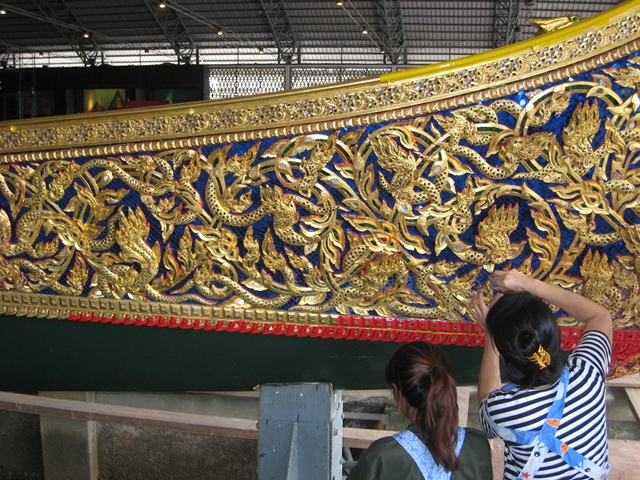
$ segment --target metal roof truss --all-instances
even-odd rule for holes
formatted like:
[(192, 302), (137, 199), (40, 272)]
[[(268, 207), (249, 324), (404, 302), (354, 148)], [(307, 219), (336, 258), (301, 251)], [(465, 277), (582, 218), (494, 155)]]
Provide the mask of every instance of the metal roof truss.
[(385, 57), (393, 64), (397, 64), (401, 62), (406, 63), (405, 37), (403, 28), (401, 8), (399, 0), (376, 0), (376, 4), (381, 30)]
[(97, 57), (100, 55), (100, 50), (96, 42), (89, 34), (87, 30), (76, 17), (73, 12), (63, 0), (33, 0), (33, 2), (43, 14), (45, 18), (39, 18), (52, 24), (73, 49), (85, 66), (95, 65)]
[(300, 51), (291, 27), (287, 14), (283, 0), (259, 0), (264, 10), (276, 44), (278, 49), (278, 59), (279, 63), (291, 64), (295, 61), (299, 62), (300, 58)]
[(157, 0), (145, 0), (145, 2), (174, 50), (178, 60), (178, 64), (190, 64), (195, 50), (194, 43), (189, 34), (178, 12), (174, 9), (167, 6), (160, 8)]

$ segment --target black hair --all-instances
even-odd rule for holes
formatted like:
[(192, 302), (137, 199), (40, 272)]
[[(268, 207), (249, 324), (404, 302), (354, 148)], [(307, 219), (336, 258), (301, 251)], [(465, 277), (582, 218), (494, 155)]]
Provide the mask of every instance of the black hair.
[[(487, 327), (496, 347), (502, 358), (506, 375), (510, 381), (525, 388), (531, 388), (553, 383), (559, 379), (563, 364), (560, 349), (560, 337), (555, 317), (546, 303), (538, 297), (527, 292), (505, 294), (491, 308), (487, 316)], [(551, 363), (545, 368), (541, 369), (539, 365), (528, 358), (538, 351), (540, 345), (548, 352), (551, 358)]]
[(458, 415), (457, 392), (448, 357), (439, 348), (424, 342), (412, 342), (399, 347), (390, 358), (385, 371), (386, 382), (391, 387), (395, 386), (410, 405), (417, 409), (416, 422), (419, 428), (427, 437), (427, 445), (435, 459), (449, 471), (457, 470), (459, 464), (455, 452), (458, 430)]

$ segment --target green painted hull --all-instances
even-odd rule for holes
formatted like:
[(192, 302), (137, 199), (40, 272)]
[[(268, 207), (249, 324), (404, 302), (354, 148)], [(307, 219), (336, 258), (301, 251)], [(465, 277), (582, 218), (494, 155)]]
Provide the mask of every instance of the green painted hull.
[[(292, 337), (140, 327), (6, 316), (0, 316), (0, 390), (12, 391), (73, 390), (102, 391), (217, 391), (250, 390), (257, 385), (270, 382), (330, 382), (339, 389), (385, 389), (384, 370), (387, 359), (399, 344), (379, 342)], [(477, 347), (441, 346), (451, 359), (458, 384), (476, 383), (482, 350)]]

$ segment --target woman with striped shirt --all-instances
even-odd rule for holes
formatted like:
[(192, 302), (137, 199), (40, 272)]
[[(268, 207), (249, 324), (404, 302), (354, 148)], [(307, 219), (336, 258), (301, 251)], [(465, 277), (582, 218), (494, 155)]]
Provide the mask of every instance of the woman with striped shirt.
[[(490, 438), (501, 437), (505, 442), (505, 479), (563, 479), (583, 480), (606, 478), (609, 468), (606, 430), (605, 399), (605, 381), (611, 357), (612, 322), (609, 312), (603, 307), (579, 295), (528, 277), (515, 270), (505, 272), (495, 271), (494, 288), (505, 295), (497, 296), (490, 308), (485, 304), (481, 291), (475, 295), (469, 311), (485, 330), (485, 344), (479, 377), (480, 420), (483, 432)], [(562, 364), (559, 333), (554, 316), (545, 301), (560, 308), (584, 325), (584, 332), (578, 348), (572, 352), (566, 365)], [(503, 360), (503, 368), (512, 383), (501, 387), (499, 358)]]

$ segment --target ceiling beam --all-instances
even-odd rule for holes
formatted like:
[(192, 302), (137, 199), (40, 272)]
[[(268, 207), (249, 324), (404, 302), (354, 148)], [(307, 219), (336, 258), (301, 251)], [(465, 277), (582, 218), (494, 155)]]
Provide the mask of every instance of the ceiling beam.
[(496, 0), (495, 5), (493, 44), (494, 48), (497, 48), (517, 42), (521, 28), (518, 22), (523, 3), (523, 0)]
[(7, 68), (11, 66), (15, 67), (15, 55), (13, 55), (13, 65), (10, 65), (9, 62), (11, 58), (13, 53), (18, 50), (12, 45), (7, 43), (0, 38), (0, 46), (4, 48), (1, 54), (0, 52), (0, 68)]
[(401, 9), (399, 0), (376, 0), (376, 4), (385, 57), (394, 65), (402, 62), (406, 63), (405, 36), (403, 26)]
[(165, 2), (166, 8), (160, 8), (158, 0), (144, 0), (177, 56), (178, 64), (188, 64), (191, 62), (195, 49), (194, 43), (178, 12), (173, 8), (170, 2)]
[(96, 64), (96, 59), (101, 55), (101, 51), (93, 37), (77, 18), (64, 0), (33, 0), (33, 2), (42, 13), (44, 17), (32, 15), (27, 15), (36, 18), (46, 21), (54, 26), (79, 57), (85, 66), (92, 66)]
[(288, 64), (300, 61), (300, 49), (292, 30), (283, 0), (260, 0), (278, 49), (278, 62)]

